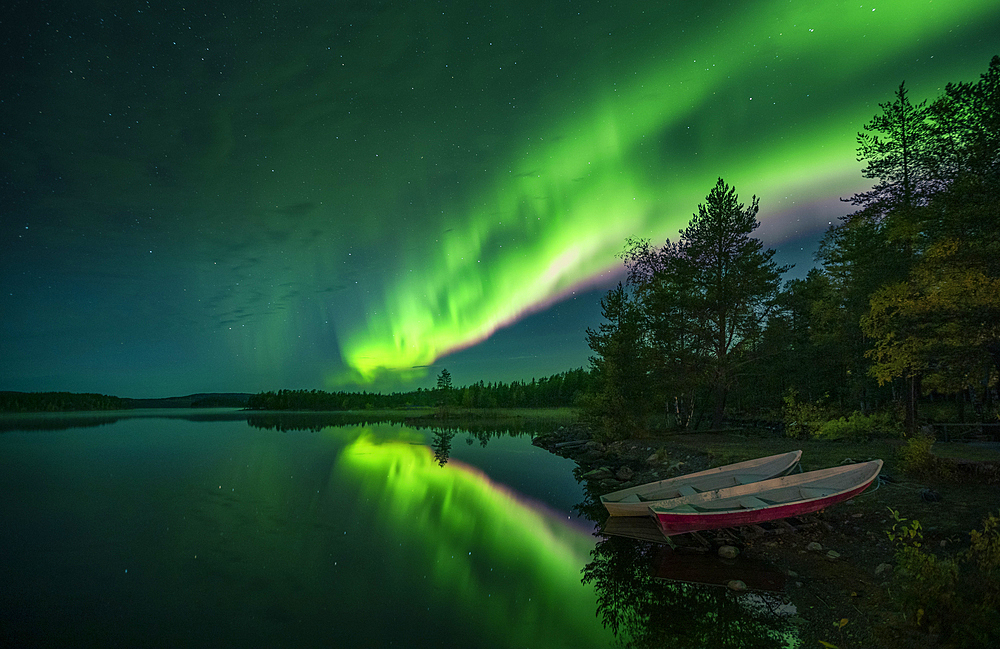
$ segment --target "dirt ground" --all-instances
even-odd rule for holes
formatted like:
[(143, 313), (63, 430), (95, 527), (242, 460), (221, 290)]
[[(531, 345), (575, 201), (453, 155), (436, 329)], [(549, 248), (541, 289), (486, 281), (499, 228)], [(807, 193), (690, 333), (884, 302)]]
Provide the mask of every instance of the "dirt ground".
[(953, 465), (952, 477), (936, 480), (917, 479), (903, 474), (898, 457), (901, 440), (877, 440), (865, 442), (828, 442), (795, 440), (773, 436), (743, 436), (733, 433), (677, 435), (596, 445), (551, 448), (554, 439), (582, 439), (587, 431), (567, 430), (549, 440), (549, 449), (577, 460), (584, 475), (589, 472), (597, 490), (603, 492), (756, 457), (803, 449), (802, 467), (805, 471), (878, 458), (884, 460), (880, 481), (861, 495), (817, 514), (797, 531), (771, 534), (743, 540), (741, 550), (746, 556), (773, 564), (788, 575), (784, 592), (797, 611), (792, 620), (798, 625), (803, 647), (820, 647), (827, 643), (840, 649), (915, 648), (937, 646), (937, 637), (914, 626), (890, 599), (895, 552), (887, 534), (893, 523), (890, 507), (906, 519), (921, 521), (925, 545), (943, 556), (967, 548), (970, 529), (981, 528), (982, 519), (1000, 508), (1000, 452), (986, 445), (935, 444), (932, 452)]

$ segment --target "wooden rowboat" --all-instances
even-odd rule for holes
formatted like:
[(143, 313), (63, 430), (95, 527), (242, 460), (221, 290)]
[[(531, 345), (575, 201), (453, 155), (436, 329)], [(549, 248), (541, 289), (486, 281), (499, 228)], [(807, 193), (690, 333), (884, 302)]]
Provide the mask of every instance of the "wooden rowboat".
[(755, 483), (681, 497), (663, 504), (650, 506), (649, 510), (665, 535), (670, 536), (688, 532), (748, 525), (814, 512), (848, 499), (864, 491), (877, 478), (883, 463), (881, 459), (867, 462), (825, 469), (775, 478)]
[(616, 491), (600, 497), (611, 516), (649, 516), (649, 507), (676, 498), (738, 485), (744, 485), (784, 475), (792, 471), (801, 459), (802, 450), (755, 459)]

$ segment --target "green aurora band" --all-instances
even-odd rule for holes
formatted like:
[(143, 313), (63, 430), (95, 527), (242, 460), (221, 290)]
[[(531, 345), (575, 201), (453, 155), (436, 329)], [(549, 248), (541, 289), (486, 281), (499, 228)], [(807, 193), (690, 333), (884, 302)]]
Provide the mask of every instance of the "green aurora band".
[[(697, 30), (665, 30), (663, 40), (636, 52), (635, 75), (593, 87), (592, 97), (547, 107), (550, 122), (536, 132), (510, 139), (525, 144), (502, 166), (493, 169), (492, 180), (465, 203), (443, 207), (448, 231), (431, 257), (410, 256), (378, 305), (340, 343), (347, 372), (330, 376), (331, 385), (352, 381), (369, 383), (390, 374), (404, 380), (425, 374), (424, 366), (447, 354), (472, 345), (528, 313), (544, 308), (576, 288), (597, 282), (616, 264), (615, 257), (627, 236), (667, 237), (684, 225), (719, 174), (736, 186), (746, 201), (751, 193), (761, 196), (764, 220), (819, 198), (846, 195), (863, 187), (854, 153), (854, 135), (896, 86), (859, 82), (888, 62), (916, 59), (932, 46), (945, 50), (956, 42), (956, 24), (967, 30), (997, 20), (998, 8), (991, 0), (940, 2), (884, 1), (871, 6), (831, 0), (806, 4), (781, 1), (746, 3), (734, 12), (706, 17)], [(946, 82), (972, 78), (989, 61), (945, 59), (924, 71), (911, 96), (934, 96)]]
[(406, 564), (399, 572), (427, 570), (427, 580), (416, 586), (415, 598), (434, 597), (458, 619), (470, 619), (478, 635), (504, 641), (511, 647), (604, 647), (612, 645), (612, 637), (595, 616), (596, 597), (592, 587), (581, 584), (580, 570), (588, 560), (595, 539), (578, 529), (520, 501), (511, 493), (476, 470), (453, 460), (441, 468), (426, 446), (396, 441), (376, 441), (372, 434), (363, 434), (343, 450), (334, 469), (362, 487), (360, 502), (367, 502), (373, 509), (376, 534), (402, 546)]

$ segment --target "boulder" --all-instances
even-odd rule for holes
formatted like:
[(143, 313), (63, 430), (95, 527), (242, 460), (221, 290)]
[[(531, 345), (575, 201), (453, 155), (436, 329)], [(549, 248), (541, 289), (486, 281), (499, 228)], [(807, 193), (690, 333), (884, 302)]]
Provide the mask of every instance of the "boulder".
[(731, 590), (738, 592), (742, 592), (747, 590), (747, 586), (744, 581), (738, 580), (730, 580), (727, 585)]
[(634, 477), (634, 472), (629, 466), (623, 466), (619, 468), (616, 474), (617, 479), (621, 481), (629, 481)]

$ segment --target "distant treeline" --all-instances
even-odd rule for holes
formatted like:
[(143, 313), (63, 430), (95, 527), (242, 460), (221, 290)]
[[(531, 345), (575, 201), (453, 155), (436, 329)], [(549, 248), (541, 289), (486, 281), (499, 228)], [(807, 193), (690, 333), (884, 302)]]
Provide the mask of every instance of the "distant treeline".
[(342, 411), (428, 407), (451, 405), (467, 408), (567, 407), (577, 405), (590, 388), (591, 376), (588, 371), (579, 368), (528, 382), (492, 383), (479, 382), (464, 387), (440, 389), (427, 389), (419, 388), (415, 391), (385, 394), (364, 392), (328, 392), (317, 390), (284, 390), (264, 392), (250, 396), (246, 408), (256, 410), (287, 410)]
[(79, 411), (116, 410), (128, 407), (125, 399), (113, 396), (91, 393), (47, 392), (31, 393), (5, 391), (0, 393), (0, 411), (7, 412), (56, 412)]

